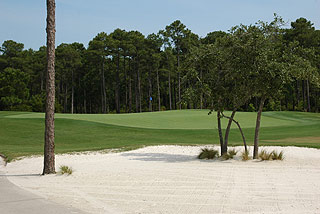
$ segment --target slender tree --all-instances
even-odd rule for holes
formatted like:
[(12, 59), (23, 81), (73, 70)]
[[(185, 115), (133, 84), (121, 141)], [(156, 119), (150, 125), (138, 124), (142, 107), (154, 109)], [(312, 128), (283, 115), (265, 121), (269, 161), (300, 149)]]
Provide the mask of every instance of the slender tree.
[(47, 71), (46, 94), (46, 102), (45, 125), (45, 134), (44, 157), (44, 163), (43, 174), (51, 174), (55, 173), (55, 163), (54, 146), (55, 148), (54, 141), (54, 121), (55, 99), (55, 0), (47, 0), (47, 27), (46, 32), (47, 30)]

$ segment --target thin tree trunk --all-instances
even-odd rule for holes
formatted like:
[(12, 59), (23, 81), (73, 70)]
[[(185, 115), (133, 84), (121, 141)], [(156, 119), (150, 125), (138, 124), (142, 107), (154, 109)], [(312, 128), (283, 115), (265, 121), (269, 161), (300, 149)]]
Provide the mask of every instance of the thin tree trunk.
[(148, 73), (149, 73), (148, 81), (149, 83), (149, 94), (148, 92), (149, 100), (149, 111), (152, 112), (152, 86), (151, 75), (151, 71), (150, 68)]
[(233, 120), (235, 119), (224, 115), (223, 112), (221, 112), (222, 116), (230, 120), (230, 119), (238, 126), (240, 133), (242, 137), (245, 150), (245, 152), (249, 151), (247, 150), (247, 146), (245, 136), (243, 132), (239, 122), (235, 120)]
[(228, 122), (228, 124), (226, 129), (224, 142), (223, 149), (221, 155), (225, 154), (226, 152), (227, 154), (228, 146), (228, 139), (230, 131), (234, 116), (235, 116), (236, 110), (235, 108), (232, 112), (232, 113)]
[(262, 97), (260, 101), (260, 103), (257, 115), (256, 124), (255, 132), (254, 143), (254, 149), (253, 158), (256, 159), (258, 158), (258, 154), (259, 138), (260, 126), (262, 111), (263, 109), (264, 103), (266, 99), (265, 97)]
[(67, 99), (68, 87), (66, 83), (65, 85), (65, 93), (64, 108), (64, 112), (67, 113), (67, 107), (68, 97)]
[(138, 67), (137, 71), (138, 83), (138, 93), (139, 107), (139, 111), (141, 114), (142, 110), (141, 97), (141, 87), (140, 72)]
[(220, 143), (221, 155), (223, 152), (223, 141), (224, 141), (222, 132), (221, 121), (221, 112), (219, 111), (217, 111), (217, 115), (218, 129)]
[[(201, 90), (200, 97), (200, 109), (203, 109), (203, 93)], [(200, 80), (202, 81), (203, 76), (203, 72), (201, 68), (200, 73)]]
[(172, 109), (172, 96), (171, 89), (172, 91), (171, 86), (171, 73), (169, 69), (168, 81), (169, 87), (169, 107), (171, 111)]
[(47, 0), (47, 29), (46, 27), (47, 35), (47, 69), (46, 92), (46, 102), (45, 125), (45, 132), (44, 155), (44, 162), (43, 175), (47, 174), (51, 174), (55, 173), (55, 159), (54, 150), (55, 146), (54, 141), (54, 121), (55, 99), (55, 0)]
[(115, 100), (116, 112), (119, 113), (120, 113), (120, 89), (119, 91), (120, 85), (120, 75), (119, 77), (120, 70), (119, 72), (120, 68), (120, 54), (118, 50), (117, 59), (117, 66), (116, 79), (115, 96)]
[(106, 91), (105, 78), (105, 74), (104, 61), (105, 57), (103, 55), (102, 62), (102, 75), (101, 79), (102, 83), (101, 81), (102, 87), (102, 113), (105, 114), (106, 114)]
[(84, 112), (86, 115), (87, 111), (86, 104), (87, 106), (86, 101), (86, 90), (84, 90)]
[(309, 82), (310, 81), (306, 80), (306, 85), (307, 99), (307, 111), (310, 112), (311, 112), (310, 97), (310, 93)]
[(161, 104), (160, 89), (159, 74), (158, 68), (156, 71), (157, 77), (157, 85), (158, 99), (158, 110), (161, 111)]
[(136, 113), (140, 112), (139, 111), (139, 105), (138, 90), (138, 80), (137, 69), (134, 76), (135, 82), (135, 99)]
[(124, 74), (125, 90), (125, 111), (127, 114), (128, 110), (128, 86), (127, 81), (128, 83), (127, 78), (126, 63), (126, 58), (124, 53), (123, 61), (124, 60), (123, 64)]
[(303, 79), (302, 82), (302, 90), (303, 104), (303, 111), (306, 111), (306, 92), (305, 87), (306, 89), (305, 85), (305, 81)]
[(74, 110), (74, 73), (72, 70), (72, 85), (71, 100), (71, 114), (73, 114)]
[(130, 58), (129, 61), (129, 68), (128, 73), (129, 71), (128, 75), (129, 73), (129, 113), (133, 112), (132, 111), (132, 82), (131, 71), (130, 62)]
[(178, 96), (179, 110), (181, 110), (181, 82), (180, 78), (181, 80), (180, 74), (181, 76), (180, 71), (180, 60), (179, 49), (178, 52), (178, 65), (177, 63), (178, 71)]

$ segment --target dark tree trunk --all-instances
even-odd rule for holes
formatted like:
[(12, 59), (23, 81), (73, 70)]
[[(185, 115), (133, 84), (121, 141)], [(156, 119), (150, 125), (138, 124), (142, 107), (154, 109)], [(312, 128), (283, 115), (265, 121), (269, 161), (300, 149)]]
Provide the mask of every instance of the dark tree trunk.
[(178, 61), (177, 65), (178, 69), (178, 96), (179, 110), (181, 110), (181, 79), (180, 74), (181, 76), (180, 71), (180, 61), (179, 48), (178, 51), (178, 57), (177, 61)]
[(55, 99), (55, 0), (47, 0), (47, 29), (46, 27), (47, 35), (47, 69), (46, 92), (46, 102), (45, 125), (45, 132), (44, 155), (44, 162), (43, 175), (47, 174), (51, 174), (55, 173), (55, 159), (54, 150), (55, 146), (54, 141), (54, 121)]
[(137, 71), (138, 85), (138, 97), (139, 105), (138, 103), (139, 107), (139, 111), (140, 113), (142, 112), (141, 97), (141, 81), (140, 76), (139, 65)]
[(161, 104), (160, 89), (159, 74), (158, 68), (156, 71), (157, 77), (157, 85), (158, 99), (158, 110), (161, 111)]
[(87, 113), (87, 109), (86, 98), (86, 90), (84, 90), (84, 113), (86, 114)]
[(64, 108), (64, 112), (67, 113), (67, 104), (68, 100), (67, 96), (68, 92), (68, 87), (66, 83), (65, 86), (65, 93)]
[(310, 112), (311, 112), (310, 96), (310, 94), (309, 82), (307, 79), (306, 81), (306, 86), (307, 100), (307, 111)]
[[(201, 90), (200, 97), (200, 109), (203, 109), (203, 93)], [(203, 72), (201, 69), (200, 71), (200, 80), (202, 81), (203, 76)]]
[(128, 83), (127, 78), (126, 63), (126, 58), (124, 55), (123, 62), (124, 60), (123, 64), (124, 74), (125, 90), (125, 111), (127, 114), (128, 110), (128, 86), (127, 81)]
[(260, 125), (262, 112), (264, 104), (264, 103), (266, 99), (265, 97), (262, 97), (260, 101), (260, 103), (257, 115), (255, 131), (254, 144), (253, 158), (256, 159), (258, 158), (258, 153), (259, 139)]
[(305, 81), (303, 79), (302, 82), (302, 90), (303, 104), (303, 110), (306, 111), (306, 92), (305, 87), (306, 89), (305, 85)]
[(71, 91), (72, 89), (71, 94), (71, 114), (75, 113), (74, 112), (74, 73), (72, 70), (72, 87)]
[(221, 112), (219, 111), (217, 111), (217, 115), (218, 127), (218, 131), (220, 143), (221, 155), (223, 152), (223, 141), (224, 141), (222, 132), (221, 121)]
[(238, 127), (243, 140), (244, 147), (246, 152), (248, 151), (247, 149), (247, 145), (245, 136), (239, 122), (235, 120), (233, 120), (235, 119), (224, 115), (222, 111), (221, 115), (222, 113), (222, 116), (230, 120), (231, 119)]
[(133, 112), (132, 111), (132, 79), (131, 74), (130, 59), (129, 61), (129, 67), (128, 71), (129, 77), (129, 113)]
[(106, 92), (105, 77), (104, 61), (104, 57), (103, 55), (102, 64), (102, 75), (101, 79), (102, 83), (101, 81), (102, 87), (102, 113), (105, 114), (106, 114)]
[(116, 79), (115, 96), (115, 99), (116, 113), (120, 113), (120, 75), (119, 77), (120, 70), (119, 72), (120, 68), (120, 54), (118, 50), (117, 62), (117, 66)]
[(228, 122), (228, 124), (226, 129), (224, 142), (223, 149), (221, 155), (225, 154), (226, 152), (227, 154), (228, 146), (228, 139), (230, 131), (234, 116), (235, 116), (236, 110), (235, 108), (232, 112), (232, 113)]
[(149, 94), (148, 92), (149, 100), (149, 111), (152, 112), (152, 86), (151, 75), (151, 71), (149, 68), (149, 72), (147, 73), (149, 73), (148, 77), (149, 87)]

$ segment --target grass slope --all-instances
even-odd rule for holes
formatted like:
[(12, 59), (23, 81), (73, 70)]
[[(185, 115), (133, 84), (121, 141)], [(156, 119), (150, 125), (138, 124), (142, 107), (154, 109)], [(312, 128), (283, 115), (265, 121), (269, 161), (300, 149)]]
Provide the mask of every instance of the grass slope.
[[(218, 143), (218, 137), (216, 127), (216, 120), (215, 115), (208, 116), (208, 110), (183, 110), (181, 111), (171, 111), (135, 114), (107, 115), (87, 115), (56, 114), (56, 153), (62, 153), (80, 151), (89, 151), (116, 148), (135, 148), (146, 145), (172, 144), (183, 145), (208, 144)], [(264, 112), (262, 120), (261, 137), (260, 145), (284, 145), (305, 146), (309, 147), (320, 148), (320, 142), (314, 139), (320, 139), (320, 114), (295, 112)], [(25, 156), (43, 153), (44, 131), (44, 114), (40, 113), (6, 112), (0, 112), (0, 153), (6, 156), (10, 160), (21, 156)], [(244, 132), (249, 143), (253, 140), (254, 129), (256, 113), (244, 112), (237, 112), (236, 118), (244, 129)], [(241, 145), (241, 138), (238, 130), (234, 126), (229, 137), (230, 141), (230, 145)], [(224, 127), (226, 126), (227, 120), (223, 119)], [(314, 137), (313, 141), (309, 139)]]

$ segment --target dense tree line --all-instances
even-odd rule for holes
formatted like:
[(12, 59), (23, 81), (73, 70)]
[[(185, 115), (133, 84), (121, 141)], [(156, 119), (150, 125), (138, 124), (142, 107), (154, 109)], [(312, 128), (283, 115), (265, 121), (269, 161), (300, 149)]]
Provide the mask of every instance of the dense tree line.
[[(234, 27), (228, 32), (217, 31), (209, 33), (204, 38), (200, 38), (179, 21), (175, 21), (156, 34), (145, 36), (137, 31), (128, 31), (117, 29), (109, 34), (102, 32), (90, 41), (87, 47), (80, 43), (60, 44), (56, 49), (56, 112), (73, 113), (125, 113), (193, 108), (198, 109), (214, 109), (218, 111), (218, 118), (223, 117), (223, 110), (231, 110), (233, 117), (236, 111), (281, 110), (293, 110), (315, 112), (320, 110), (320, 94), (318, 77), (320, 70), (320, 31), (315, 29), (310, 21), (301, 18), (291, 23), (291, 28), (284, 28), (279, 19), (267, 24), (262, 22), (248, 26), (242, 25)], [(24, 50), (24, 44), (9, 40), (2, 43), (0, 59), (0, 110), (38, 111), (43, 112), (45, 108), (46, 62), (46, 47), (42, 47), (38, 50)]]

